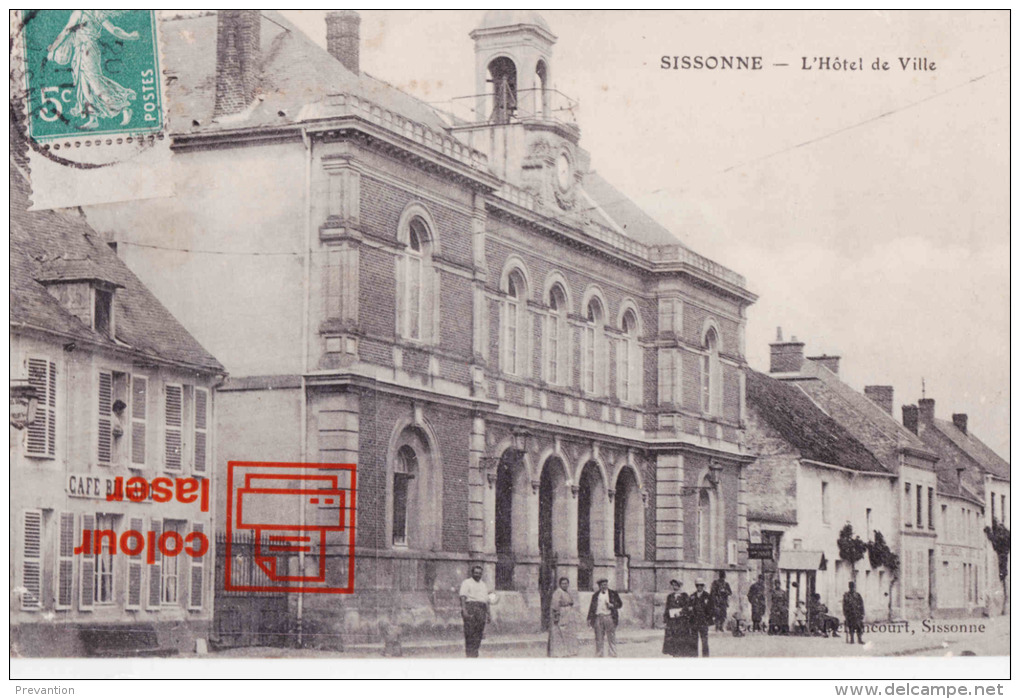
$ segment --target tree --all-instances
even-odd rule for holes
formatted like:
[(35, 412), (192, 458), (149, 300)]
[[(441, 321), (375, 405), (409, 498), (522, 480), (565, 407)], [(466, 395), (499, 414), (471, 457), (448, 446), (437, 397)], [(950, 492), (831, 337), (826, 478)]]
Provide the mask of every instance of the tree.
[(867, 544), (861, 540), (859, 536), (855, 536), (851, 524), (846, 524), (842, 529), (837, 540), (840, 558), (850, 564), (852, 581), (856, 582), (856, 563), (862, 559), (867, 549)]
[(1003, 587), (1003, 609), (1002, 614), (1006, 615), (1007, 596), (1008, 592), (1006, 580), (1009, 569), (1010, 537), (1010, 530), (998, 520), (993, 518), (991, 527), (985, 527), (984, 531), (991, 544), (997, 556), (1000, 581)]
[(900, 565), (899, 556), (889, 548), (881, 532), (876, 530), (874, 534), (874, 540), (867, 543), (869, 562), (873, 570), (883, 566), (889, 571), (890, 577), (888, 597), (888, 612), (889, 620), (892, 621), (892, 605), (893, 601), (892, 588), (897, 581)]

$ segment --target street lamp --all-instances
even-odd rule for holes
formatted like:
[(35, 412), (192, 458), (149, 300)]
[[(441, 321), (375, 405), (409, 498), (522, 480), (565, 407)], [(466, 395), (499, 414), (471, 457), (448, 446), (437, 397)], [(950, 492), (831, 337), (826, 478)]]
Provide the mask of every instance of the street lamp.
[(16, 379), (10, 381), (10, 424), (19, 430), (33, 423), (35, 419), (38, 405), (38, 398), (35, 387), (31, 385), (27, 379)]
[(532, 433), (523, 428), (513, 428), (512, 433), (512, 446), (508, 447), (503, 453), (497, 456), (482, 456), (479, 460), (486, 474), (486, 479), (490, 486), (494, 486), (497, 480), (499, 463), (505, 458), (513, 461), (523, 457), (527, 451), (528, 441)]
[(718, 487), (723, 465), (713, 459), (709, 463), (709, 471), (705, 478), (709, 485), (701, 486), (681, 486), (681, 495), (691, 495), (699, 493), (706, 490), (713, 490)]

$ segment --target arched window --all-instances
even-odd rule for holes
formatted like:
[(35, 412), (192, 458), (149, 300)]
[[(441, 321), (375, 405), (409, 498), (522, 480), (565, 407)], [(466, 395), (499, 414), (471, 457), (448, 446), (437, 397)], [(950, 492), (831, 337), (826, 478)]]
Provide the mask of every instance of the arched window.
[(423, 216), (412, 215), (400, 231), (400, 239), (405, 245), (399, 272), (398, 333), (404, 339), (427, 342), (435, 342), (437, 333), (439, 278), (432, 264), (433, 235)]
[(389, 515), (388, 519), (389, 539), (392, 546), (421, 550), (429, 550), (441, 547), (442, 517), (442, 473), (430, 441), (423, 430), (414, 426), (408, 426), (401, 431), (393, 444), (388, 471), (389, 489)]
[(699, 492), (698, 515), (698, 557), (699, 561), (706, 563), (711, 562), (712, 540), (712, 528), (713, 506), (712, 499), (708, 490), (703, 489)]
[(405, 444), (398, 451), (393, 473), (392, 543), (396, 546), (405, 546), (407, 542), (407, 524), (409, 488), (418, 471), (418, 462), (416, 453), (412, 447)]
[(424, 225), (420, 218), (414, 218), (410, 224), (409, 241), (407, 251), (407, 284), (406, 289), (408, 318), (407, 333), (408, 339), (421, 339), (422, 315), (422, 262), (424, 242), (427, 238), (425, 234)]
[(527, 375), (527, 360), (529, 355), (527, 351), (528, 327), (527, 300), (527, 288), (524, 276), (519, 269), (513, 269), (507, 277), (503, 313), (503, 335), (501, 345), (503, 361), (503, 372), (520, 376)]
[(638, 325), (637, 318), (633, 310), (628, 310), (624, 313), (621, 325), (622, 335), (618, 349), (618, 365), (617, 369), (618, 385), (618, 398), (625, 403), (636, 404), (641, 402), (641, 391), (642, 365), (640, 349), (638, 343)]
[(604, 364), (604, 313), (602, 305), (598, 299), (593, 297), (589, 300), (585, 312), (585, 323), (583, 327), (582, 369), (582, 389), (589, 394), (600, 395), (604, 392), (603, 370)]
[(701, 406), (702, 412), (712, 415), (718, 415), (721, 411), (721, 367), (719, 358), (718, 337), (715, 328), (710, 328), (705, 335), (704, 348), (701, 364)]
[(543, 334), (545, 339), (545, 379), (548, 383), (558, 385), (566, 384), (568, 375), (569, 339), (567, 320), (568, 306), (564, 290), (559, 284), (555, 284), (550, 290), (548, 299), (549, 311), (546, 317), (546, 326)]
[(702, 563), (711, 564), (718, 562), (721, 537), (720, 526), (722, 520), (717, 482), (711, 474), (705, 474), (699, 485), (697, 505), (697, 560)]

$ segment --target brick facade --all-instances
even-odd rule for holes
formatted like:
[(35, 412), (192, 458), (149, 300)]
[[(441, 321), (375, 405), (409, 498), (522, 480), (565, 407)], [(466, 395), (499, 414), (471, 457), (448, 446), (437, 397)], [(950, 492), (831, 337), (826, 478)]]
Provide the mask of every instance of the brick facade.
[[(743, 465), (749, 460), (741, 450), (744, 310), (756, 299), (739, 276), (681, 246), (664, 229), (649, 235), (644, 218), (628, 228), (583, 205), (580, 191), (590, 177), (592, 197), (600, 192), (575, 126), (510, 124), (512, 151), (488, 152), (479, 124), (470, 132), (442, 126), (428, 108), (387, 86), (322, 96), (323, 117), (302, 135), (284, 129), (272, 137), (292, 162), (290, 184), (298, 182), (301, 161), (307, 169), (307, 190), (276, 201), (291, 222), (308, 220), (306, 235), (292, 230), (287, 242), (303, 253), (266, 259), (289, 275), (285, 293), (293, 317), (305, 310), (304, 329), (283, 345), (303, 358), (302, 374), (284, 399), (279, 428), (291, 435), (283, 461), (352, 459), (358, 466), (356, 594), (347, 596), (306, 595), (301, 631), (351, 638), (378, 635), (380, 621), (398, 622), (410, 631), (451, 630), (460, 623), (454, 591), (473, 560), (484, 564), (486, 580), (502, 588), (494, 616), (503, 628), (538, 628), (542, 580), (565, 574), (573, 583), (605, 574), (630, 597), (623, 622), (652, 625), (671, 577), (728, 569), (738, 596), (746, 563)], [(408, 526), (439, 535), (426, 550), (394, 539), (394, 447), (402, 428), (415, 432), (439, 489), (433, 508), (419, 508)], [(560, 280), (567, 303), (564, 357), (569, 366), (564, 386), (545, 381), (550, 282)], [(268, 146), (251, 142), (241, 148), (214, 125), (200, 134), (177, 134), (181, 162), (225, 161)], [(258, 391), (237, 377), (223, 430), (233, 436), (236, 454), (254, 454), (262, 438), (246, 431), (244, 410), (260, 411)], [(194, 185), (178, 190), (175, 215), (201, 220), (206, 210), (241, 206), (243, 191)], [(288, 73), (317, 48), (293, 32), (276, 37), (273, 53), (263, 51), (262, 76)], [(685, 548), (687, 517), (702, 490), (713, 491), (712, 555)], [(526, 283), (518, 302), (519, 372), (506, 372), (507, 274), (512, 259)], [(642, 367), (627, 378), (641, 383), (637, 399), (620, 401), (624, 308), (634, 309), (638, 327), (630, 338)], [(678, 401), (659, 401), (658, 358), (664, 349), (679, 355)], [(549, 148), (569, 151), (575, 190), (553, 196)], [(189, 309), (198, 325), (216, 325), (211, 315), (251, 316), (247, 303), (234, 300), (229, 308), (214, 303)], [(129, 237), (151, 202), (118, 205), (114, 235)], [(316, 54), (322, 84), (351, 84), (346, 65)], [(512, 558), (503, 547), (496, 506), (510, 512), (520, 545)], [(596, 334), (596, 392), (584, 391), (586, 330)], [(716, 329), (718, 352), (709, 390), (702, 369), (708, 327)], [(279, 250), (278, 241), (254, 221), (248, 242), (259, 251)], [(659, 333), (661, 298), (676, 299), (675, 333)], [(242, 71), (242, 57), (220, 47), (218, 75)], [(602, 306), (602, 321), (593, 329), (583, 304), (594, 295)], [(332, 18), (330, 54), (343, 54), (340, 18)], [(187, 262), (190, 274), (218, 273), (205, 259)], [(224, 339), (227, 357), (243, 356), (246, 350)], [(716, 397), (709, 415), (701, 404), (706, 389)], [(229, 240), (233, 232), (217, 226), (207, 234)], [(208, 18), (185, 20), (199, 35)], [(550, 515), (557, 521), (549, 544), (544, 538)], [(251, 280), (222, 280), (228, 288)]]

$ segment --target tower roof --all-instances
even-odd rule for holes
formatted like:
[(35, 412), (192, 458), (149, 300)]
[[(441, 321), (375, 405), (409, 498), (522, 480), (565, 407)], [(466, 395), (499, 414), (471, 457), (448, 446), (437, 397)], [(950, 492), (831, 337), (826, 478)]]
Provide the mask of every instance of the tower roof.
[(551, 34), (551, 28), (539, 13), (529, 10), (491, 10), (486, 12), (478, 29), (481, 30), (527, 25), (535, 26)]

